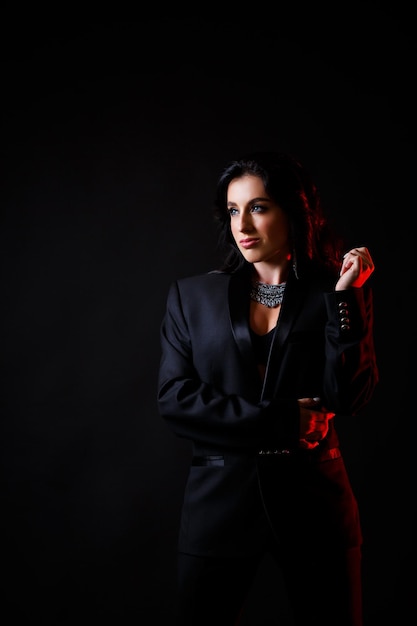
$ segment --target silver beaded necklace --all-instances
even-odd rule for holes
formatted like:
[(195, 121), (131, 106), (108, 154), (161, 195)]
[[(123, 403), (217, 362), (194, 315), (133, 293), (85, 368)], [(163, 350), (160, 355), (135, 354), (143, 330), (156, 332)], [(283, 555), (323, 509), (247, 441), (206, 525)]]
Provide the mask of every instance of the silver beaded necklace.
[(252, 300), (270, 308), (276, 307), (282, 303), (286, 282), (277, 285), (264, 283), (256, 281), (252, 285), (250, 296)]

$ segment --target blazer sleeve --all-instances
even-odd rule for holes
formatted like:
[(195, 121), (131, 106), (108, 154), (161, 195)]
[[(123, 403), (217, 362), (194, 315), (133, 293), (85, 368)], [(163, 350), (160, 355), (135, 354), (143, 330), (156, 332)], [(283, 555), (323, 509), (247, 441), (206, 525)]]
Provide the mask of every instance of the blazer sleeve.
[(360, 288), (353, 288), (348, 290), (326, 293), (325, 297), (328, 319), (326, 327), (326, 362), (324, 376), (324, 393), (327, 408), (337, 413), (354, 415), (367, 405), (371, 398), (379, 378), (376, 361), (373, 334), (373, 298), (371, 288), (366, 285)]
[[(252, 402), (239, 393), (227, 394), (210, 382), (201, 379), (193, 364), (193, 347), (191, 343), (190, 334), (180, 297), (178, 283), (174, 283), (169, 290), (165, 315), (161, 325), (161, 355), (158, 378), (157, 402), (160, 413), (177, 436), (189, 439), (202, 446), (218, 446), (230, 449), (258, 449), (266, 439), (280, 449), (292, 449), (297, 447), (299, 438), (299, 409), (296, 401), (287, 399), (258, 402)], [(282, 415), (283, 419), (277, 419), (278, 414)]]

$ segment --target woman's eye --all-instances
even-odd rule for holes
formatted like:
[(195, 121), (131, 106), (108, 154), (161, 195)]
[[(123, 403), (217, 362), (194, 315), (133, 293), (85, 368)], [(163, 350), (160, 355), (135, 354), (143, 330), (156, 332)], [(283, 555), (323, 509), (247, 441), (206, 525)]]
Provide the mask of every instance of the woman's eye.
[(252, 212), (263, 212), (265, 209), (266, 208), (260, 205), (255, 205), (251, 208)]
[(229, 208), (228, 211), (229, 215), (232, 216), (237, 215), (238, 212), (237, 209), (232, 207), (233, 208)]

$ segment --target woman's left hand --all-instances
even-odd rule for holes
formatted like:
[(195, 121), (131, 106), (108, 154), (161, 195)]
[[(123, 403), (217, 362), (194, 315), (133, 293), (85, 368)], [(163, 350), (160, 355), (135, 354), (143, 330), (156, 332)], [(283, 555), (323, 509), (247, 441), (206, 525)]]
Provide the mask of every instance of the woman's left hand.
[(337, 291), (348, 289), (352, 287), (362, 287), (363, 285), (375, 269), (373, 261), (368, 249), (365, 246), (352, 249), (344, 255), (339, 278), (334, 289)]

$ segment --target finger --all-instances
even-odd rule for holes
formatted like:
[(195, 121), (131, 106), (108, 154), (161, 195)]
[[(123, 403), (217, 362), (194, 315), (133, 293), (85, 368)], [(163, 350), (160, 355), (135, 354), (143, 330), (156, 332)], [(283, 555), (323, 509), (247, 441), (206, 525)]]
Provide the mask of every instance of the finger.
[(298, 403), (303, 406), (307, 406), (316, 405), (319, 403), (320, 403), (321, 399), (320, 397), (311, 397), (309, 398), (302, 398), (297, 400)]
[(308, 441), (305, 439), (300, 439), (299, 442), (300, 447), (304, 449), (312, 449), (316, 448), (319, 444), (319, 442), (318, 441), (312, 442)]
[(348, 272), (350, 272), (352, 275), (363, 276), (361, 277), (368, 276), (374, 271), (374, 265), (372, 259), (366, 257), (355, 249), (353, 249), (344, 255), (343, 260), (340, 271), (340, 276), (342, 276)]
[(352, 263), (356, 260), (362, 260), (368, 267), (373, 267), (373, 261), (368, 249), (365, 247), (360, 247), (358, 248), (353, 248), (347, 252), (343, 256), (343, 260)]

